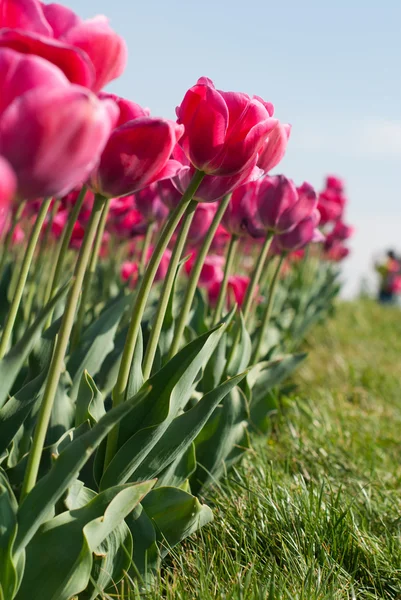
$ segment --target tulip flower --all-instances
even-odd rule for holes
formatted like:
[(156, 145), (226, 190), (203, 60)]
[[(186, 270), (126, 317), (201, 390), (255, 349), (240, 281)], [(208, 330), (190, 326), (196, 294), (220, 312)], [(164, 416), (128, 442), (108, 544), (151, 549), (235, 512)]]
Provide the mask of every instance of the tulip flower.
[(188, 234), (187, 239), (187, 243), (191, 245), (196, 245), (202, 241), (206, 235), (210, 227), (216, 211), (216, 204), (209, 204), (199, 203), (196, 208)]
[(173, 149), (183, 132), (183, 127), (169, 120), (143, 117), (128, 122), (113, 131), (103, 152), (97, 168), (91, 176), (91, 185), (94, 191), (111, 198), (133, 194), (154, 182), (174, 176), (181, 167), (180, 163), (170, 159)]
[(250, 236), (257, 237), (266, 236), (260, 222), (257, 209), (258, 193), (261, 179), (241, 186), (234, 191), (229, 204), (223, 217), (222, 223), (226, 230), (237, 237), (248, 237)]
[[(208, 255), (204, 261), (199, 279), (199, 285), (207, 288), (216, 283), (220, 284), (223, 278), (224, 274), (223, 270), (224, 266), (224, 257), (217, 255)], [(195, 253), (193, 253), (190, 258), (185, 264), (185, 269), (188, 275), (191, 273), (196, 257)]]
[(318, 201), (318, 209), (321, 215), (321, 225), (325, 225), (329, 223), (334, 222), (341, 218), (343, 214), (346, 202), (346, 198), (336, 190), (328, 188), (319, 194)]
[(325, 257), (329, 260), (335, 262), (340, 262), (348, 256), (350, 252), (349, 248), (345, 247), (341, 241), (336, 241), (328, 245), (328, 247), (325, 243)]
[(70, 85), (66, 88), (56, 88), (31, 90), (13, 101), (2, 113), (0, 124), (0, 152), (11, 164), (17, 176), (18, 182), (18, 195), (26, 199), (50, 196), (62, 196), (87, 178), (97, 162), (109, 136), (112, 125), (109, 112), (118, 108), (114, 106), (107, 106), (108, 101), (99, 101), (91, 92), (76, 86)]
[(278, 122), (268, 135), (266, 140), (262, 148), (259, 153), (257, 164), (257, 166), (267, 173), (276, 166), (277, 166), (284, 156), (292, 127), (289, 125)]
[(295, 227), (289, 231), (275, 236), (274, 241), (276, 248), (282, 251), (288, 252), (300, 249), (313, 242), (322, 242), (326, 239), (324, 236), (317, 228), (321, 216), (316, 208), (308, 217), (297, 223)]
[(121, 279), (125, 282), (129, 282), (130, 286), (134, 286), (138, 277), (138, 265), (134, 262), (126, 261), (122, 264), (120, 273), (121, 275)]
[(226, 92), (216, 90), (212, 81), (204, 76), (186, 93), (181, 105), (176, 109), (179, 124), (185, 125), (185, 133), (179, 143), (193, 166), (209, 175), (234, 176), (255, 166), (259, 155), (269, 134), (278, 122), (272, 118), (273, 106), (258, 97), (250, 97), (244, 93)]
[(350, 238), (354, 233), (354, 227), (346, 225), (343, 221), (337, 221), (335, 224), (333, 229), (327, 237), (331, 240), (335, 240), (344, 241)]
[(182, 194), (173, 183), (172, 179), (165, 179), (157, 183), (160, 196), (162, 200), (166, 205), (169, 208), (173, 210), (178, 204), (182, 198)]
[(258, 188), (258, 210), (259, 216), (264, 228), (268, 231), (280, 234), (291, 230), (301, 221), (309, 216), (316, 209), (317, 203), (316, 195), (313, 189), (309, 184), (305, 184), (297, 189), (292, 181), (281, 175), (277, 176), (263, 178)]
[(58, 4), (44, 4), (35, 0), (3, 0), (1, 17), (0, 46), (6, 46), (25, 53), (41, 56), (61, 69), (72, 83), (77, 83), (98, 92), (108, 83), (122, 74), (125, 68), (127, 59), (127, 49), (124, 40), (110, 28), (106, 17), (101, 15), (83, 22), (72, 10)]
[(119, 110), (119, 117), (115, 125), (115, 129), (116, 128), (128, 122), (138, 118), (150, 116), (150, 110), (147, 108), (143, 108), (136, 103), (123, 98), (113, 94), (102, 92), (98, 95), (100, 99), (105, 99), (112, 100), (118, 106)]
[(344, 191), (344, 182), (339, 178), (335, 176), (328, 176), (326, 179), (326, 189), (328, 189), (336, 191), (340, 194)]
[(162, 201), (159, 193), (159, 189), (156, 182), (137, 192), (134, 197), (136, 207), (142, 216), (145, 223), (162, 222), (168, 214), (168, 210), (166, 206)]
[(0, 156), (0, 234), (1, 234), (6, 223), (10, 205), (14, 197), (16, 191), (17, 183), (16, 177), (9, 163), (4, 158)]
[[(238, 187), (250, 181), (256, 180), (263, 174), (262, 170), (255, 166), (253, 166), (234, 176), (221, 176), (205, 175), (194, 196), (194, 200), (201, 202), (214, 202), (226, 195), (232, 192)], [(178, 191), (183, 194), (187, 188), (195, 172), (195, 168), (190, 163), (182, 149), (178, 145), (174, 148), (173, 157), (183, 165), (177, 174), (172, 180)]]

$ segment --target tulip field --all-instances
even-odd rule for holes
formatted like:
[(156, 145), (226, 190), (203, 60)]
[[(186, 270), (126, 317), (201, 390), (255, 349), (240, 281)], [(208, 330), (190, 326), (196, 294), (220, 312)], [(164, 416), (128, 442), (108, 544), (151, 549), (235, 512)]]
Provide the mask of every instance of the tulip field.
[[(291, 127), (275, 118), (273, 105), (258, 96), (218, 89), (208, 77), (201, 77), (177, 102), (176, 121), (154, 116), (133, 101), (102, 90), (123, 73), (127, 58), (126, 44), (102, 16), (85, 21), (64, 6), (31, 0), (3, 0), (0, 15), (0, 77), (2, 84), (0, 128), (0, 600), (53, 600), (160, 597), (307, 598), (351, 597), (363, 551), (352, 546), (354, 566), (341, 580), (349, 596), (311, 594), (287, 577), (293, 563), (299, 561), (299, 580), (310, 586), (317, 577), (339, 575), (333, 562), (331, 572), (326, 565), (340, 540), (314, 540), (313, 523), (306, 524), (285, 490), (294, 473), (304, 501), (343, 527), (344, 536), (357, 536), (348, 513), (339, 511), (340, 485), (319, 492), (316, 482), (321, 460), (328, 460), (311, 425), (304, 445), (296, 432), (316, 409), (313, 423), (323, 426), (324, 413), (305, 403), (305, 389), (312, 370), (311, 388), (330, 394), (330, 357), (322, 331), (333, 326), (340, 287), (340, 263), (349, 254), (346, 183), (337, 176), (328, 175), (318, 188), (278, 172), (290, 140)], [(205, 567), (214, 570), (217, 563), (228, 565), (212, 597)], [(304, 547), (315, 544), (310, 576), (300, 558), (300, 538)], [(390, 576), (378, 597), (392, 598)], [(334, 455), (341, 436), (327, 433)], [(294, 453), (289, 464), (283, 465), (283, 450)], [(288, 546), (284, 533), (295, 536), (293, 550)], [(288, 520), (280, 530), (277, 517)], [(317, 347), (327, 358), (319, 362)]]

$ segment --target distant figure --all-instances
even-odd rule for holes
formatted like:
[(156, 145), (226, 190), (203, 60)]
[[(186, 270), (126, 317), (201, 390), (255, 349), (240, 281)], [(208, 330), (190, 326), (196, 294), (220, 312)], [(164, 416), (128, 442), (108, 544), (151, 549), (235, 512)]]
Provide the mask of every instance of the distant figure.
[(401, 292), (401, 262), (393, 250), (389, 250), (386, 255), (386, 259), (383, 263), (374, 265), (376, 270), (380, 276), (380, 282), (378, 300), (381, 303), (390, 304), (396, 301)]

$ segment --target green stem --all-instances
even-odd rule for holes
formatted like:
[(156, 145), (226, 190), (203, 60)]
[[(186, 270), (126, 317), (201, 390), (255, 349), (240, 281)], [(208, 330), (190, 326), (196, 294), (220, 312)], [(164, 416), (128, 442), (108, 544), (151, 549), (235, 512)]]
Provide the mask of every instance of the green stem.
[(223, 279), (221, 284), (217, 301), (213, 317), (212, 324), (214, 326), (218, 323), (221, 317), (227, 292), (228, 281), (233, 269), (233, 266), (238, 245), (240, 240), (236, 235), (232, 235), (229, 244), (227, 251), (225, 265), (224, 274)]
[[(112, 395), (114, 407), (124, 401), (132, 361), (144, 311), (153, 282), (164, 252), (179, 222), (205, 175), (202, 171), (195, 171), (190, 183), (180, 202), (167, 221), (159, 237), (139, 287), (133, 309), (128, 333), (124, 348), (117, 379)], [(115, 427), (108, 436), (105, 463), (106, 467), (114, 455), (118, 439), (118, 427)]]
[(75, 349), (78, 345), (81, 334), (83, 322), (84, 322), (85, 312), (93, 280), (96, 270), (107, 219), (110, 207), (111, 199), (107, 199), (104, 203), (101, 216), (97, 230), (88, 267), (85, 274), (83, 282), (82, 293), (77, 317), (72, 331), (71, 342), (71, 350)]
[(221, 201), (215, 214), (207, 234), (199, 251), (192, 269), (186, 290), (183, 304), (180, 310), (180, 315), (176, 325), (173, 339), (167, 359), (171, 359), (178, 351), (187, 321), (189, 312), (191, 308), (198, 284), (202, 268), (218, 227), (226, 210), (232, 194), (227, 194)]
[(12, 241), (13, 235), (17, 225), (21, 217), (25, 206), (25, 202), (21, 202), (13, 216), (11, 224), (4, 241), (2, 252), (2, 255), (0, 263), (0, 274), (2, 273), (4, 265), (9, 249), (10, 245)]
[(28, 242), (22, 263), (21, 268), (16, 287), (8, 314), (5, 323), (0, 344), (0, 359), (6, 353), (15, 321), (21, 301), (34, 253), (45, 218), (52, 199), (50, 196), (42, 202)]
[(140, 261), (139, 266), (139, 276), (143, 275), (146, 266), (149, 248), (151, 243), (152, 238), (154, 229), (154, 223), (148, 223), (146, 230), (142, 248)]
[(286, 255), (282, 254), (279, 259), (270, 284), (267, 301), (264, 312), (261, 324), (258, 331), (258, 336), (256, 345), (254, 349), (251, 362), (253, 364), (257, 362), (259, 358), (262, 342), (266, 335), (268, 328), (271, 316), (274, 300), (276, 290), (280, 272)]
[(146, 350), (143, 366), (143, 374), (145, 382), (149, 378), (152, 368), (163, 323), (173, 286), (177, 270), (185, 245), (188, 234), (194, 215), (197, 205), (197, 201), (191, 201), (187, 208), (170, 260), (167, 273), (162, 288), (155, 318)]
[(36, 482), (46, 435), (56, 393), (71, 332), (84, 277), (96, 231), (100, 220), (105, 199), (96, 195), (95, 200), (75, 268), (72, 283), (68, 297), (55, 348), (48, 374), (44, 393), (37, 420), (32, 445), (30, 451), (21, 494), (22, 500), (34, 486)]
[[(273, 235), (270, 231), (266, 237), (260, 253), (257, 260), (251, 279), (246, 292), (244, 302), (242, 308), (242, 312), (245, 324), (247, 324), (252, 304), (255, 294), (266, 260), (273, 236)], [(233, 342), (226, 365), (226, 372), (232, 360), (240, 340), (241, 332), (240, 322), (236, 328)]]
[[(48, 249), (49, 238), (54, 218), (58, 210), (60, 204), (60, 200), (55, 200), (50, 212), (48, 222), (41, 240), (38, 245), (38, 251), (35, 258), (35, 263), (33, 267), (33, 271), (29, 288), (29, 292), (24, 306), (26, 318), (26, 322), (30, 324), (33, 314), (33, 301), (37, 293), (41, 288), (41, 280), (43, 276), (44, 264), (46, 261), (46, 254), (48, 253)], [(35, 301), (38, 302), (38, 296)]]
[[(50, 278), (46, 293), (44, 304), (46, 305), (53, 297), (57, 289), (63, 270), (66, 256), (68, 252), (70, 242), (74, 226), (77, 220), (83, 204), (87, 191), (87, 187), (83, 186), (77, 199), (73, 207), (60, 241), (58, 252), (55, 258), (55, 264), (56, 264), (54, 272)], [(52, 317), (50, 316), (50, 321), (49, 326)]]

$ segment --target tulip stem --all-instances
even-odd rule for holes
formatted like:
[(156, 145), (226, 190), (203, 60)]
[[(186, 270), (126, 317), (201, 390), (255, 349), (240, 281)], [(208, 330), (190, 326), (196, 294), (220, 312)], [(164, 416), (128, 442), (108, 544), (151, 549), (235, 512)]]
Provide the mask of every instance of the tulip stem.
[[(244, 322), (246, 325), (249, 318), (250, 311), (257, 287), (261, 277), (273, 236), (273, 232), (269, 232), (266, 237), (260, 253), (257, 260), (251, 279), (246, 292), (244, 302), (242, 307), (242, 311)], [(240, 323), (239, 322), (236, 328), (232, 346), (228, 358), (226, 366), (226, 372), (231, 363), (239, 342), (240, 341), (241, 331)]]
[[(65, 261), (68, 251), (72, 233), (82, 207), (87, 191), (87, 187), (83, 186), (73, 207), (64, 230), (59, 244), (57, 256), (55, 260), (56, 265), (54, 271), (49, 280), (44, 301), (45, 306), (54, 296), (61, 278)], [(50, 314), (46, 325), (50, 326), (52, 319), (52, 314)]]
[(273, 304), (279, 276), (286, 254), (282, 254), (279, 259), (272, 278), (269, 288), (267, 300), (261, 324), (258, 330), (257, 342), (252, 355), (252, 364), (256, 363), (259, 359), (262, 343), (267, 333), (268, 328), (272, 312)]
[(146, 350), (143, 366), (143, 375), (145, 382), (150, 376), (158, 343), (165, 316), (172, 291), (178, 267), (185, 245), (188, 234), (197, 206), (197, 202), (192, 199), (186, 210), (178, 236), (172, 253), (167, 272), (162, 288), (155, 318)]
[(77, 347), (80, 338), (85, 315), (85, 311), (94, 276), (96, 271), (98, 260), (108, 215), (110, 207), (111, 199), (107, 199), (104, 203), (92, 250), (89, 264), (84, 277), (80, 302), (77, 318), (72, 330), (71, 341), (71, 350), (73, 350)]
[(7, 350), (13, 328), (20, 305), (28, 275), (41, 230), (43, 224), (52, 199), (50, 196), (44, 200), (41, 205), (36, 219), (30, 235), (22, 263), (20, 272), (9, 311), (7, 316), (2, 334), (0, 345), (0, 359), (4, 356)]
[(35, 485), (37, 478), (48, 426), (68, 344), (84, 277), (90, 256), (93, 242), (100, 220), (105, 199), (97, 195), (95, 199), (90, 218), (86, 228), (85, 234), (75, 268), (71, 286), (67, 300), (54, 352), (48, 374), (46, 384), (38, 416), (33, 438), (32, 446), (30, 450), (21, 495), (22, 500)]
[[(126, 340), (120, 365), (117, 381), (112, 392), (113, 406), (121, 404), (125, 399), (126, 390), (133, 357), (141, 323), (153, 282), (164, 253), (178, 224), (205, 175), (203, 172), (196, 170), (187, 189), (176, 208), (166, 222), (157, 242), (140, 284), (133, 308), (129, 329)], [(114, 455), (118, 440), (118, 425), (110, 433), (107, 440), (105, 463), (106, 468)]]
[(154, 223), (148, 223), (144, 237), (139, 266), (139, 276), (143, 275), (147, 263), (148, 253), (150, 246), (153, 234), (154, 228)]
[(25, 206), (25, 202), (21, 202), (13, 216), (11, 224), (9, 229), (5, 237), (2, 251), (2, 255), (0, 263), (0, 276), (1, 274), (6, 260), (10, 245), (12, 241), (13, 235), (17, 225), (22, 215)]
[(171, 359), (177, 352), (180, 346), (185, 327), (187, 323), (188, 315), (191, 308), (198, 284), (202, 268), (218, 227), (222, 219), (231, 198), (231, 194), (227, 194), (221, 201), (215, 214), (207, 234), (199, 251), (192, 269), (186, 291), (183, 304), (180, 310), (180, 315), (176, 325), (173, 339), (167, 359)]
[(228, 281), (232, 271), (236, 253), (238, 246), (240, 240), (239, 237), (233, 234), (231, 237), (228, 247), (226, 256), (224, 273), (220, 288), (218, 297), (213, 317), (212, 324), (214, 326), (218, 323), (221, 317), (227, 292)]

